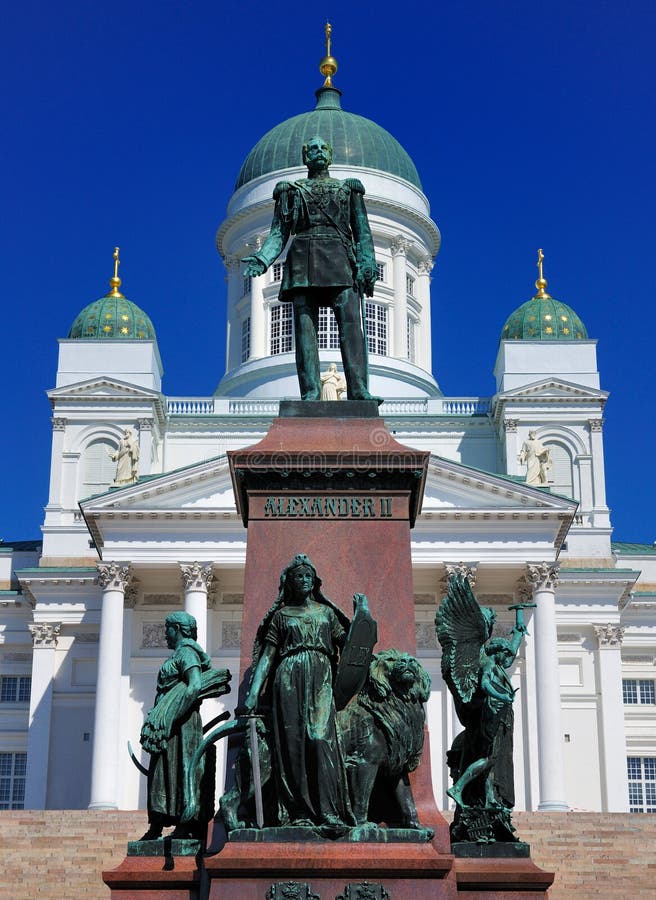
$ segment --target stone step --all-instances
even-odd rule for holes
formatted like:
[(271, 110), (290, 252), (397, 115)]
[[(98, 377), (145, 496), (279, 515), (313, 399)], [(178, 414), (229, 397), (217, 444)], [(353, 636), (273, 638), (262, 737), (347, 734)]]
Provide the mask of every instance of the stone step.
[[(109, 900), (109, 890), (102, 881), (100, 871), (118, 866), (125, 856), (127, 841), (137, 837), (146, 829), (146, 814), (142, 811), (50, 811), (0, 811), (0, 900)], [(656, 898), (656, 816), (585, 813), (518, 813), (513, 816), (518, 835), (530, 844), (532, 859), (539, 866), (556, 872), (556, 880), (549, 894), (550, 900), (578, 899), (614, 900), (619, 895), (635, 898)]]

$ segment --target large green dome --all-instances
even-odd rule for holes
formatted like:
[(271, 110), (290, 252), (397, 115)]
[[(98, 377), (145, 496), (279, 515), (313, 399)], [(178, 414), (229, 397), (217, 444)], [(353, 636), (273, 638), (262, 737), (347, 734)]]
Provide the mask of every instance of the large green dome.
[(523, 304), (509, 316), (502, 331), (501, 340), (514, 340), (575, 341), (588, 339), (587, 329), (579, 317), (571, 307), (545, 293), (544, 296), (537, 295)]
[(68, 338), (90, 340), (97, 339), (156, 340), (154, 327), (149, 317), (134, 303), (117, 291), (110, 293), (86, 306), (76, 318), (68, 334)]
[(421, 190), (421, 183), (415, 166), (410, 157), (397, 140), (384, 129), (371, 120), (342, 110), (340, 102), (341, 91), (333, 87), (323, 87), (316, 92), (317, 102), (314, 110), (293, 117), (277, 125), (262, 137), (248, 155), (238, 176), (235, 189), (259, 177), (277, 171), (302, 165), (301, 146), (317, 133), (333, 147), (333, 164), (376, 169), (403, 178)]

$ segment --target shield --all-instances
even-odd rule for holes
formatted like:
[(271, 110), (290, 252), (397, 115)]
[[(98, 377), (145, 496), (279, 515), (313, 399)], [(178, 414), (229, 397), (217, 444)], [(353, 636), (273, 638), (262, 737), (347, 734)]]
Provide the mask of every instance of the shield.
[(377, 640), (377, 625), (366, 606), (357, 609), (352, 620), (347, 639), (341, 655), (334, 682), (333, 692), (336, 709), (341, 710), (361, 689), (367, 677), (374, 647)]

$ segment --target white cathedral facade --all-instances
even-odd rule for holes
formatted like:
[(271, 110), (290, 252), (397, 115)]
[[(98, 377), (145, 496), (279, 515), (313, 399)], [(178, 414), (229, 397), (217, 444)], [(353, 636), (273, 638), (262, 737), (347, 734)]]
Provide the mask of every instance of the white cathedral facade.
[[(324, 85), (313, 110), (286, 120), (263, 137), (246, 158), (216, 240), (227, 274), (227, 370), (212, 397), (176, 397), (165, 394), (155, 329), (145, 312), (122, 295), (116, 269), (108, 294), (84, 308), (59, 346), (58, 368), (50, 396), (53, 425), (50, 484), (41, 541), (0, 545), (0, 809), (144, 808), (146, 783), (127, 753), (128, 740), (139, 755), (138, 736), (166, 650), (163, 623), (169, 611), (185, 608), (198, 620), (199, 638), (218, 666), (234, 672), (234, 693), (202, 706), (206, 721), (236, 704), (246, 533), (235, 507), (226, 451), (255, 443), (266, 434), (282, 398), (298, 398), (291, 307), (277, 300), (283, 258), (260, 278), (244, 279), (241, 259), (265, 239), (272, 213), (274, 184), (302, 177), (301, 143), (318, 132), (334, 146), (333, 178), (357, 177), (364, 183), (380, 278), (366, 308), (371, 391), (386, 399), (379, 412), (399, 442), (431, 453), (423, 507), (412, 535), (417, 654), (433, 678), (428, 710), (433, 786), (439, 808), (450, 808), (445, 753), (459, 727), (441, 673), (433, 621), (451, 569), (465, 570), (481, 603), (496, 608), (500, 633), (513, 623), (507, 606), (527, 598), (538, 604), (528, 615), (529, 635), (513, 668), (516, 702), (515, 759), (517, 809), (656, 812), (656, 547), (613, 542), (604, 478), (603, 418), (606, 395), (597, 365), (596, 344), (573, 309), (549, 296), (541, 279), (535, 296), (510, 314), (499, 343), (493, 397), (444, 397), (433, 376), (431, 353), (431, 270), (441, 242), (414, 164), (400, 145), (379, 125), (341, 109), (340, 91)], [(341, 361), (333, 313), (323, 309), (318, 330), (323, 369)], [(138, 447), (138, 478), (116, 486), (118, 450), (127, 433)], [(524, 461), (531, 441), (549, 451), (541, 485)], [(226, 764), (219, 747), (218, 793)], [(279, 573), (272, 571), (269, 588), (273, 601)], [(346, 609), (349, 598), (332, 598)]]

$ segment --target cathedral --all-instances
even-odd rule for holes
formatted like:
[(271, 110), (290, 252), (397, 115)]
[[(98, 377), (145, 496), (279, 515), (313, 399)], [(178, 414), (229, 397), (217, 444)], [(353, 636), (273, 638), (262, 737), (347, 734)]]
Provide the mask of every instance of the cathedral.
[[(0, 809), (144, 809), (146, 781), (136, 764), (148, 762), (138, 743), (144, 716), (152, 704), (156, 673), (167, 654), (163, 620), (173, 610), (186, 610), (197, 618), (199, 640), (217, 667), (239, 673), (246, 532), (236, 507), (226, 453), (263, 439), (284, 400), (298, 398), (292, 305), (279, 299), (285, 251), (261, 277), (245, 277), (243, 258), (257, 252), (268, 235), (276, 183), (305, 177), (300, 147), (318, 134), (333, 147), (332, 177), (362, 181), (374, 245), (378, 280), (363, 304), (371, 392), (384, 400), (379, 413), (398, 442), (431, 453), (423, 505), (411, 535), (417, 655), (433, 679), (428, 714), (433, 788), (439, 809), (452, 808), (445, 754), (460, 727), (442, 676), (433, 619), (452, 572), (470, 579), (480, 603), (497, 611), (496, 634), (505, 634), (515, 619), (509, 607), (521, 602), (537, 604), (527, 612), (528, 634), (511, 674), (517, 692), (514, 754), (517, 809), (656, 813), (656, 547), (614, 541), (605, 488), (603, 373), (598, 372), (596, 344), (611, 335), (589, 335), (580, 314), (549, 291), (566, 295), (567, 285), (548, 285), (548, 261), (539, 253), (535, 294), (511, 310), (499, 336), (493, 396), (444, 396), (433, 374), (431, 350), (431, 274), (441, 238), (413, 160), (393, 136), (372, 120), (342, 108), (342, 94), (328, 76), (310, 109), (286, 119), (261, 137), (244, 160), (215, 242), (227, 274), (226, 370), (212, 396), (167, 396), (156, 332), (148, 313), (148, 298), (130, 299), (120, 277), (118, 247), (108, 293), (81, 308), (59, 345), (58, 365), (48, 395), (53, 410), (49, 492), (40, 542), (5, 542), (0, 548)], [(336, 418), (344, 395), (338, 328), (331, 308), (320, 309), (317, 342)], [(201, 707), (208, 723), (237, 703), (234, 692)], [(225, 748), (218, 746), (217, 791), (220, 795), (226, 768)], [(267, 589), (274, 600), (278, 573), (272, 573)], [(345, 608), (350, 598), (331, 598)]]

